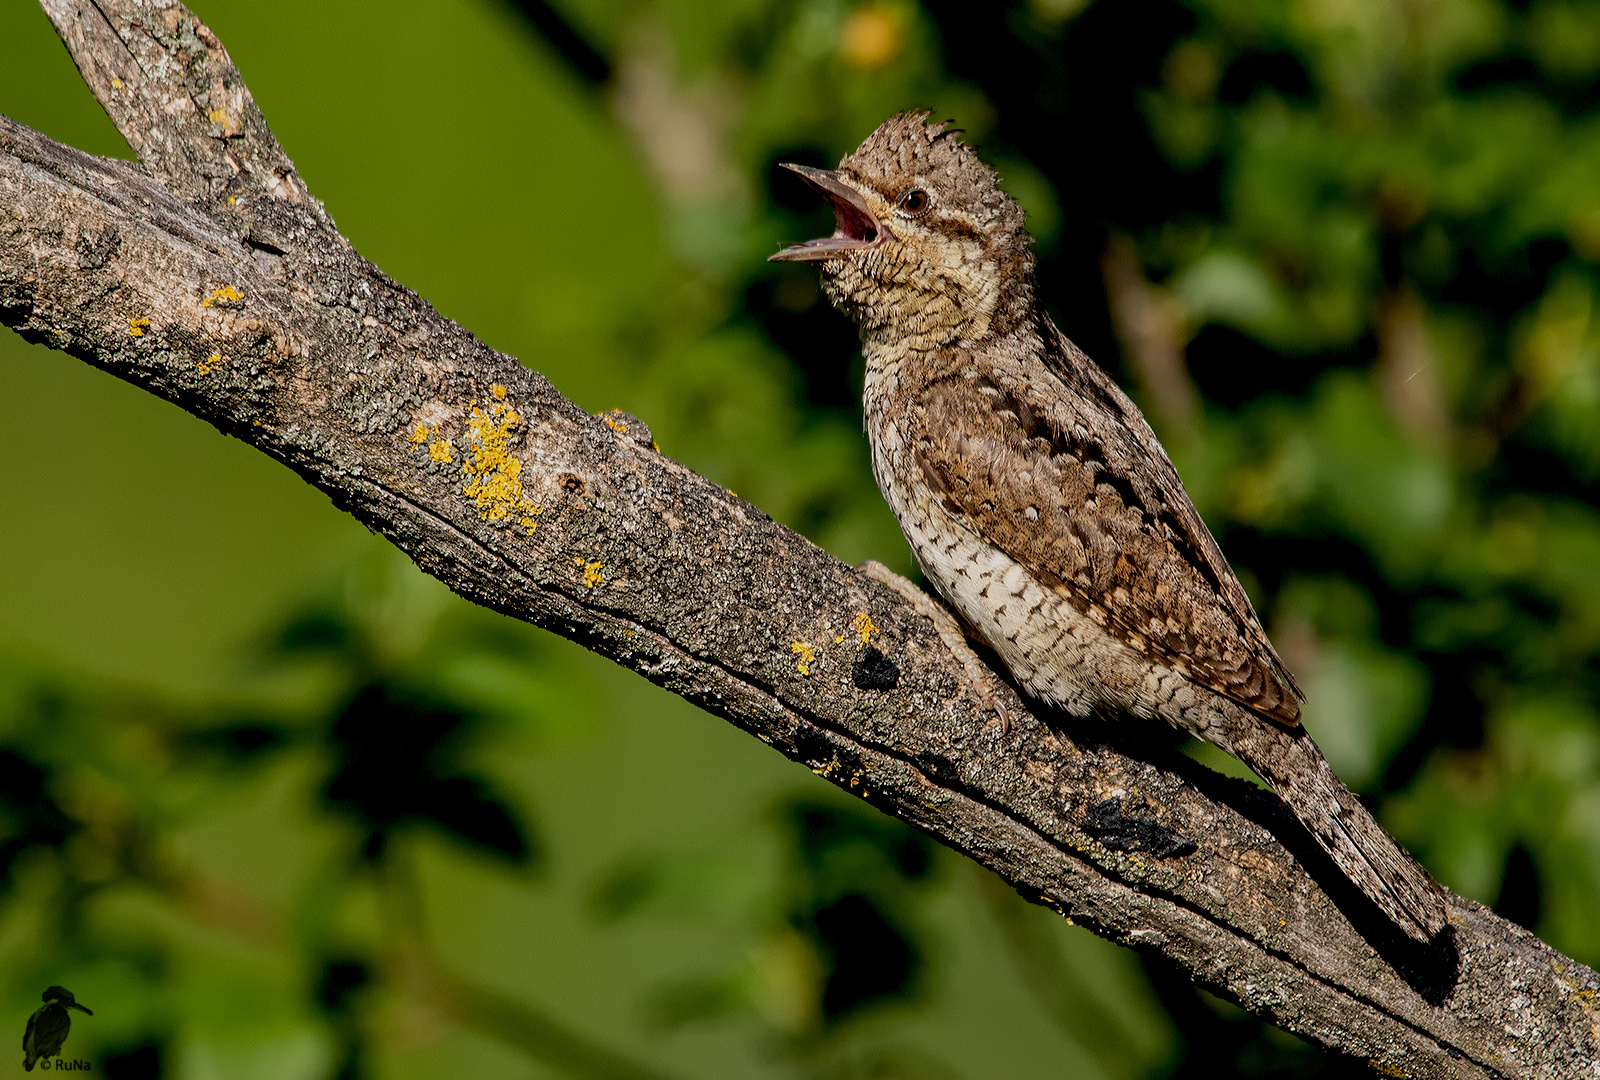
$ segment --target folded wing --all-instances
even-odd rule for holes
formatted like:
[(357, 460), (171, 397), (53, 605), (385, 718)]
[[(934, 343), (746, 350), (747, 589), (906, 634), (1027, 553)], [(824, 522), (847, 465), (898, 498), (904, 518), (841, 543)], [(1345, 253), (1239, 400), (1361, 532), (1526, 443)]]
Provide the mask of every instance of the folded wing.
[(1046, 322), (1052, 338), (1051, 377), (1032, 380), (956, 375), (925, 388), (912, 415), (912, 446), (924, 480), (952, 513), (1099, 624), (1149, 659), (1177, 669), (1195, 682), (1288, 726), (1298, 725), (1300, 691), (1274, 651), (1243, 589), (1184, 490), (1178, 475), (1138, 410), (1104, 373)]

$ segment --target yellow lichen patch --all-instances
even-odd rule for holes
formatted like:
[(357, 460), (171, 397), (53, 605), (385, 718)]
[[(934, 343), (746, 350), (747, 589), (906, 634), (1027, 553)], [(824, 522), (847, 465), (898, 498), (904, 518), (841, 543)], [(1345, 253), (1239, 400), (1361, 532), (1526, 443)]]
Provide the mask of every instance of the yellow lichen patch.
[(424, 422), (419, 422), (408, 440), (409, 444), (418, 445), (426, 444), (431, 461), (448, 464), (454, 461), (453, 444), (451, 440), (438, 437), (439, 424), (434, 424), (431, 428)]
[(462, 468), (468, 479), (463, 491), (476, 505), (483, 520), (493, 522), (516, 516), (529, 531), (534, 531), (529, 519), (541, 511), (525, 494), (520, 477), (522, 462), (506, 450), (511, 434), (521, 422), (521, 416), (506, 405), (496, 403), (487, 413), (474, 405), (467, 423), (466, 437), (470, 442)]
[(809, 676), (811, 663), (815, 660), (816, 651), (814, 647), (798, 640), (792, 643), (791, 650), (798, 658), (795, 669), (803, 676)]
[(585, 561), (579, 558), (578, 562), (582, 563), (584, 572), (583, 583), (586, 588), (593, 588), (603, 583), (604, 579), (602, 575), (602, 564), (598, 561)]
[[(602, 416), (603, 421), (607, 426), (620, 433), (626, 433), (628, 426), (626, 422), (613, 416)], [(613, 410), (613, 414), (620, 414), (620, 410)]]
[(842, 644), (846, 638), (842, 634), (835, 637), (834, 642), (835, 645)]
[(207, 376), (221, 366), (222, 360), (220, 353), (214, 353), (197, 364), (196, 372), (198, 376), (202, 377)]
[(1371, 1065), (1374, 1071), (1383, 1076), (1393, 1078), (1393, 1080), (1403, 1080), (1408, 1075), (1400, 1068), (1391, 1064), (1380, 1062), (1372, 1062)]
[(240, 301), (244, 297), (231, 284), (214, 290), (207, 299), (202, 302), (202, 307), (210, 308), (218, 301)]
[(496, 384), (491, 386), (491, 392), (497, 401), (503, 401), (507, 394), (507, 389), (504, 385)]
[(208, 115), (210, 122), (218, 124), (224, 123), (226, 114), (223, 109), (218, 108), (210, 111)]
[(144, 336), (145, 330), (152, 324), (148, 318), (142, 318), (130, 317), (128, 330), (129, 336), (136, 337), (140, 337)]
[(852, 630), (859, 635), (860, 647), (868, 644), (871, 634), (878, 632), (868, 613), (863, 612), (857, 615), (851, 625)]
[(114, 89), (122, 89), (123, 84), (120, 78), (114, 78), (111, 82), (111, 87)]

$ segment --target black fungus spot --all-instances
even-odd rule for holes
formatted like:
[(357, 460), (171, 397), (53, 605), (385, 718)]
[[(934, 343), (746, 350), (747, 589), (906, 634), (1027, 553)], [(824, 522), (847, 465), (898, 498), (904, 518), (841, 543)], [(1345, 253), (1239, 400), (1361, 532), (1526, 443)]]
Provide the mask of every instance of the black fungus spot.
[(1090, 810), (1084, 823), (1085, 832), (1112, 850), (1146, 852), (1161, 858), (1166, 858), (1191, 854), (1198, 850), (1195, 842), (1183, 837), (1150, 817), (1136, 814), (1123, 815), (1120, 798), (1113, 797), (1098, 804)]
[(254, 251), (267, 255), (280, 258), (288, 254), (284, 249), (262, 239), (248, 236), (242, 238), (244, 244)]
[(852, 681), (857, 688), (865, 690), (892, 690), (897, 686), (900, 674), (898, 666), (876, 647), (869, 645), (859, 653), (852, 666)]

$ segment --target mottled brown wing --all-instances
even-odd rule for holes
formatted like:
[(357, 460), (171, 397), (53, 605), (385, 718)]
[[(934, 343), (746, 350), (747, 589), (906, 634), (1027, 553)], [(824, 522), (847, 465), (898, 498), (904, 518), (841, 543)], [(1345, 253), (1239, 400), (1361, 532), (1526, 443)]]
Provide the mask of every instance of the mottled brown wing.
[(1183, 489), (1175, 470), (1137, 409), (1097, 367), (1061, 337), (1059, 346), (1072, 352), (1032, 381), (964, 373), (925, 388), (911, 417), (913, 452), (924, 479), (952, 513), (1143, 655), (1176, 668), (1198, 683), (1287, 725), (1299, 724), (1299, 690), (1277, 656), (1236, 577)]

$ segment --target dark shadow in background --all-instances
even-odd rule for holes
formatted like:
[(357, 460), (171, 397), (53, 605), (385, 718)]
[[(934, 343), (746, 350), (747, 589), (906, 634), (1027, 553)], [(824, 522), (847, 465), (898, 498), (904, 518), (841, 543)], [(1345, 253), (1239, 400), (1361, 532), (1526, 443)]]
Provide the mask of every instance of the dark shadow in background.
[(166, 1053), (164, 1043), (154, 1039), (108, 1052), (102, 1056), (101, 1065), (102, 1075), (108, 1080), (159, 1080), (163, 1076)]
[(780, 828), (786, 838), (791, 864), (788, 904), (791, 925), (814, 944), (826, 970), (821, 1002), (823, 1022), (832, 1027), (876, 1003), (915, 998), (925, 963), (908, 904), (917, 887), (927, 883), (933, 867), (932, 842), (903, 823), (859, 808), (801, 798), (784, 802), (779, 809)]
[[(745, 291), (742, 310), (759, 321), (770, 340), (785, 352), (803, 375), (807, 403), (812, 409), (837, 411), (854, 417), (860, 413), (864, 369), (856, 324), (833, 309), (821, 289), (817, 267), (803, 263), (770, 263)], [(765, 171), (769, 200), (783, 220), (783, 235), (796, 241), (830, 235), (835, 227), (833, 213), (795, 173), (780, 167), (784, 163), (831, 169), (838, 164), (816, 148), (795, 146), (774, 154)]]
[(508, 5), (523, 17), (536, 32), (556, 53), (573, 74), (592, 87), (598, 88), (609, 82), (612, 74), (611, 61), (581, 34), (546, 0), (504, 0)]
[(335, 1044), (333, 1080), (357, 1080), (365, 1075), (365, 1040), (357, 1007), (359, 996), (372, 982), (372, 972), (366, 963), (358, 957), (329, 957), (323, 963), (314, 988), (313, 997), (332, 1029)]
[(363, 687), (342, 711), (333, 725), (330, 742), (336, 762), (323, 791), (328, 807), (352, 819), (366, 832), (361, 854), (373, 862), (382, 859), (394, 830), (413, 824), (432, 825), (459, 842), (519, 865), (532, 863), (537, 855), (528, 833), (505, 801), (492, 791), (486, 780), (462, 769), (456, 760), (474, 723), (467, 711), (438, 703), (409, 699), (392, 687), (379, 684)]

